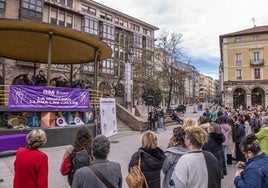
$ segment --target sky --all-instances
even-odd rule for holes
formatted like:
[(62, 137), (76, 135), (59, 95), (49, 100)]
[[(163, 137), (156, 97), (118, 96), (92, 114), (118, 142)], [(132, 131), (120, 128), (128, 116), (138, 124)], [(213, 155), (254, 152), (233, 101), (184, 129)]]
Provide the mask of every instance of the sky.
[[(182, 46), (184, 56), (190, 58), (190, 64), (196, 67), (198, 71), (215, 79), (219, 78), (220, 51), (219, 36), (225, 34), (231, 33), (242, 30), (251, 28), (255, 25), (257, 26), (268, 25), (268, 12), (267, 10), (268, 0), (257, 0), (253, 1), (237, 0), (229, 1), (231, 0), (145, 0), (94, 0), (97, 2), (121, 12), (159, 28), (159, 30), (155, 32), (156, 37), (161, 33), (166, 32), (182, 34)], [(254, 17), (255, 22), (251, 21)]]

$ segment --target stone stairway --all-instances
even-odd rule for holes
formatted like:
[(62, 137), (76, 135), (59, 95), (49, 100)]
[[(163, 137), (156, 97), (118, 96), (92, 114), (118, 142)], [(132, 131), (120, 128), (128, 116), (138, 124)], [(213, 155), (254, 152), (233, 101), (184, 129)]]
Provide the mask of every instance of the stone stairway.
[(118, 118), (117, 119), (117, 134), (114, 135), (108, 138), (112, 141), (112, 142), (116, 140), (117, 138), (122, 137), (128, 136), (134, 134), (138, 133), (136, 132), (138, 131), (133, 131), (128, 125)]
[(118, 118), (117, 119), (117, 125), (118, 133), (127, 132), (132, 131), (132, 129), (125, 123)]

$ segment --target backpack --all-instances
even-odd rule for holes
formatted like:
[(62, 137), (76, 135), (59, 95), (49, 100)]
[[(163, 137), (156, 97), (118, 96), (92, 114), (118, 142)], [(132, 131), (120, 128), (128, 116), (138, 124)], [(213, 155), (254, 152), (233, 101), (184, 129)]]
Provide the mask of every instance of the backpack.
[(78, 152), (72, 160), (72, 166), (73, 166), (72, 170), (68, 175), (68, 181), (71, 186), (72, 183), (74, 174), (76, 170), (80, 168), (85, 166), (89, 166), (90, 162), (91, 161), (87, 151), (85, 150), (81, 150), (83, 151)]
[(175, 187), (175, 184), (173, 178), (172, 180), (172, 175), (174, 171), (176, 165), (179, 159), (182, 155), (176, 155), (176, 158), (170, 167), (171, 171), (172, 169), (171, 178), (169, 182), (169, 187)]
[(138, 165), (134, 165), (133, 167), (130, 167), (130, 171), (129, 173), (126, 177), (126, 181), (129, 188), (143, 188), (145, 186), (147, 188), (149, 188), (149, 186), (148, 186), (146, 178), (141, 169), (141, 165), (140, 167), (141, 161), (141, 157), (139, 157)]

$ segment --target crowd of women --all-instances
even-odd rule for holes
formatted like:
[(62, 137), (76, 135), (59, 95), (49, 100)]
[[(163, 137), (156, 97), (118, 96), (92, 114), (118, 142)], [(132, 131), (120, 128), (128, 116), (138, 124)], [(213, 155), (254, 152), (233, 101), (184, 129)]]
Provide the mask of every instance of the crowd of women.
[[(251, 108), (243, 110), (236, 110), (224, 108), (220, 108), (215, 115), (215, 109), (209, 110), (201, 116), (197, 121), (191, 118), (184, 118), (183, 125), (175, 127), (166, 148), (162, 148), (158, 147), (157, 136), (154, 132), (148, 131), (143, 134), (141, 142), (141, 146), (131, 157), (129, 163), (129, 169), (140, 162), (141, 169), (145, 176), (147, 182), (142, 187), (159, 188), (177, 187), (202, 188), (216, 188), (221, 187), (221, 181), (227, 173), (227, 165), (235, 165), (238, 169), (234, 178), (234, 183), (236, 187), (250, 187), (263, 188), (268, 187), (268, 117), (264, 109), (258, 108)], [(60, 171), (63, 175), (67, 175), (69, 183), (72, 188), (102, 187), (122, 187), (122, 175), (120, 163), (109, 161), (107, 157), (110, 151), (110, 141), (104, 136), (97, 136), (93, 138), (88, 128), (82, 127), (77, 133), (76, 140), (73, 146), (67, 149), (63, 157)], [(28, 187), (31, 188), (48, 188), (48, 160), (46, 154), (38, 149), (46, 142), (45, 132), (41, 130), (37, 129), (30, 132), (27, 136), (27, 147), (18, 149), (14, 165), (15, 169), (14, 184), (14, 188)], [(207, 113), (214, 112), (213, 119)], [(161, 182), (161, 170), (165, 176)]]

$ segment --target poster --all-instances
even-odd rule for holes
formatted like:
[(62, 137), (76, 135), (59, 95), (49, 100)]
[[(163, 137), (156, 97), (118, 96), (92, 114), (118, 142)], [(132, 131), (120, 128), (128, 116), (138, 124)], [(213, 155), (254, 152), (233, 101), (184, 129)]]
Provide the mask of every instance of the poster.
[(109, 137), (117, 133), (117, 127), (116, 114), (116, 110), (115, 99), (113, 98), (100, 98), (100, 109), (101, 127), (101, 132), (103, 136)]

